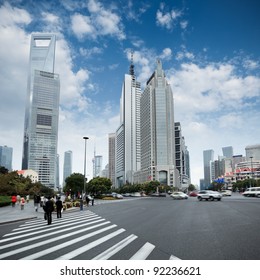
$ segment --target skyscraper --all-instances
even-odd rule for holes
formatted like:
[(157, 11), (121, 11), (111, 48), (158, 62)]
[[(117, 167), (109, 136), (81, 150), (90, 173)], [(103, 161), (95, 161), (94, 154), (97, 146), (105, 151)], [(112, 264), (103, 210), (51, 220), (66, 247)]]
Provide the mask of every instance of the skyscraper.
[(13, 148), (5, 146), (0, 146), (0, 166), (4, 167), (9, 170), (7, 171), (12, 171), (12, 162)]
[(102, 165), (103, 157), (100, 155), (94, 155), (93, 162), (93, 175), (94, 179), (96, 177), (101, 177), (102, 175)]
[(212, 180), (212, 176), (211, 172), (212, 168), (211, 169), (211, 164), (214, 160), (214, 151), (212, 150), (204, 150), (203, 153), (204, 172), (204, 184), (207, 189), (210, 185)]
[(72, 151), (67, 151), (64, 153), (64, 157), (63, 172), (63, 185), (65, 185), (65, 181), (67, 177), (69, 177), (72, 173)]
[(259, 160), (260, 162), (260, 144), (255, 144), (257, 145), (249, 145), (245, 147), (246, 156), (246, 160), (249, 161), (250, 161), (251, 156), (254, 161), (257, 160)]
[(141, 97), (141, 172), (140, 183), (151, 180), (157, 180), (161, 183), (170, 186), (176, 185), (175, 148), (175, 135), (174, 131), (175, 127), (174, 122), (174, 111), (173, 96), (171, 88), (165, 77), (164, 71), (163, 71), (161, 62), (158, 59), (156, 69), (150, 78), (147, 82), (146, 87)]
[(31, 39), (29, 67), (27, 90), (27, 98), (25, 114), (23, 149), (22, 169), (31, 169), (38, 172), (40, 182), (47, 187), (56, 188), (56, 164), (57, 150), (58, 128), (59, 103), (60, 91), (60, 86), (59, 75), (54, 73), (55, 52), (56, 36), (51, 34), (32, 34)]
[(222, 147), (223, 156), (227, 158), (232, 158), (233, 156), (233, 147), (231, 146), (227, 146), (229, 147)]
[(116, 185), (117, 187), (121, 186), (126, 183), (133, 183), (134, 177), (134, 173), (140, 169), (140, 107), (141, 87), (140, 83), (136, 81), (134, 73), (134, 67), (132, 62), (131, 62), (129, 74), (125, 74), (120, 102), (120, 125), (116, 132)]
[(115, 140), (116, 134), (114, 133), (110, 133), (108, 136), (108, 157), (109, 161), (108, 168), (108, 179), (109, 177), (112, 183), (112, 186), (115, 187)]

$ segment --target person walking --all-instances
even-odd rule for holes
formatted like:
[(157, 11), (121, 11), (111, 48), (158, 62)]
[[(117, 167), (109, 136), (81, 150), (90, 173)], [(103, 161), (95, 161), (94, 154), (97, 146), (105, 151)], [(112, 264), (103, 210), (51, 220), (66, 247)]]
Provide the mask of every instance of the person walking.
[(30, 195), (29, 197), (29, 193), (26, 197), (27, 204), (28, 202), (29, 204)]
[(15, 195), (14, 194), (11, 198), (12, 207), (16, 207), (15, 206), (17, 199)]
[(56, 204), (57, 218), (61, 218), (61, 211), (63, 207), (62, 202), (60, 199), (60, 197), (58, 197), (55, 203)]
[(24, 197), (21, 197), (20, 206), (21, 204), (21, 210), (24, 210), (25, 201)]
[(54, 211), (54, 207), (53, 202), (51, 199), (51, 197), (48, 197), (48, 201), (47, 199), (45, 206), (45, 210), (47, 218), (47, 223), (48, 225), (52, 223), (52, 212)]
[(37, 213), (39, 205), (39, 204), (41, 200), (40, 196), (35, 194), (34, 197), (34, 204), (35, 210)]
[(88, 195), (86, 195), (86, 200), (87, 208), (89, 205), (90, 199)]
[(82, 212), (83, 208), (83, 199), (81, 195), (79, 200), (80, 202), (80, 209)]

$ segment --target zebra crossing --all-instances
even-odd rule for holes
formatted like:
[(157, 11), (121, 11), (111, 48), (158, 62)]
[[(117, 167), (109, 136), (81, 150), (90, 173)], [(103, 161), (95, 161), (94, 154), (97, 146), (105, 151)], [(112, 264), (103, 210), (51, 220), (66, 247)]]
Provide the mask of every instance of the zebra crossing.
[(51, 225), (47, 225), (43, 218), (32, 220), (26, 222), (2, 237), (0, 240), (0, 259), (11, 260), (71, 260), (106, 260), (110, 259), (119, 260), (134, 260), (157, 259), (174, 259), (174, 256), (168, 254), (160, 250), (154, 245), (133, 234), (127, 232), (124, 228), (120, 228), (116, 225), (87, 209), (86, 211), (74, 212), (63, 214), (62, 218), (58, 219), (53, 216), (53, 221)]

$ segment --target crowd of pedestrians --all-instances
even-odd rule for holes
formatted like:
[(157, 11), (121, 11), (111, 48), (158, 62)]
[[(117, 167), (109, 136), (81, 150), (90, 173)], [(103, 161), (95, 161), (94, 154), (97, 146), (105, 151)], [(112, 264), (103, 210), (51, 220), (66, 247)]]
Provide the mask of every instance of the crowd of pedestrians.
[[(63, 202), (60, 196), (55, 196), (51, 197), (51, 196), (46, 197), (44, 196), (40, 196), (39, 194), (35, 194), (33, 198), (33, 204), (35, 212), (39, 212), (39, 209), (42, 208), (44, 213), (44, 218), (47, 222), (48, 225), (52, 223), (52, 213), (56, 210), (57, 218), (58, 219), (62, 218), (63, 206)], [(22, 196), (18, 195), (14, 195), (11, 197), (11, 201), (12, 207), (18, 206), (22, 211), (26, 207), (25, 205), (29, 203), (30, 199), (30, 195)], [(84, 202), (88, 208), (90, 205), (94, 206), (94, 198), (89, 195), (81, 195), (77, 198), (80, 204), (80, 208), (81, 212), (83, 210)], [(66, 200), (72, 201), (71, 197), (72, 196), (68, 195)]]

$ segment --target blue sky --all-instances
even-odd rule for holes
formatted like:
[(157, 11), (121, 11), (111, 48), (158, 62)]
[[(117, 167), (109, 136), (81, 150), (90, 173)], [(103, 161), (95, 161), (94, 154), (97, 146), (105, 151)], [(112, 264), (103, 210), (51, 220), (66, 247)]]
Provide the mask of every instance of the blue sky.
[(62, 171), (64, 151), (73, 150), (73, 171), (83, 173), (84, 149), (83, 136), (88, 136), (87, 153), (87, 173), (92, 176), (92, 159), (95, 147), (97, 154), (103, 155), (103, 166), (108, 162), (108, 133), (114, 132), (119, 124), (119, 102), (124, 74), (128, 73), (130, 61), (130, 50), (134, 55), (135, 74), (143, 87), (155, 68), (156, 59), (161, 59), (167, 78), (172, 88), (175, 106), (175, 121), (181, 122), (184, 137), (190, 153), (192, 183), (198, 184), (203, 175), (203, 150), (210, 149), (215, 150), (215, 159), (222, 154), (221, 148), (225, 146), (233, 146), (235, 154), (244, 154), (247, 145), (260, 143), (260, 131), (259, 127), (260, 113), (260, 79), (259, 75), (260, 65), (260, 2), (256, 0), (225, 0), (211, 1), (207, 0), (137, 1), (130, 0), (104, 1), (89, 0), (79, 1), (66, 0), (54, 1), (13, 0), (0, 2), (0, 39), (1, 43), (0, 58), (1, 67), (0, 72), (0, 111), (1, 123), (0, 144), (13, 147), (13, 169), (21, 169), (22, 146), (30, 36), (34, 32), (49, 32), (57, 34), (57, 39), (55, 73), (60, 74), (61, 94), (58, 151), (60, 155), (60, 167)]

